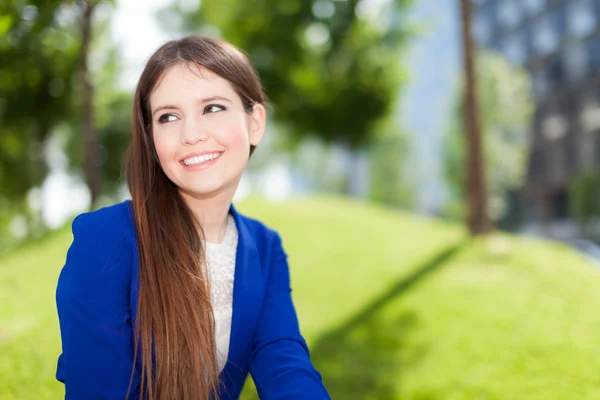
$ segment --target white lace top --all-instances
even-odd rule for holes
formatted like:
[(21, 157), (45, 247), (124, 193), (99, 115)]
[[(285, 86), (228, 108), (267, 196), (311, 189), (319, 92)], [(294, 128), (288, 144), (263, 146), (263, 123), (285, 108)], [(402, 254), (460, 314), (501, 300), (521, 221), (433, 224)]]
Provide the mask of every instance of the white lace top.
[(215, 243), (205, 242), (206, 258), (210, 281), (211, 301), (215, 319), (215, 336), (217, 348), (217, 355), (219, 370), (222, 371), (227, 361), (230, 340), (232, 313), (233, 287), (237, 245), (238, 241), (238, 232), (231, 213), (228, 217), (228, 223), (226, 235), (221, 243)]

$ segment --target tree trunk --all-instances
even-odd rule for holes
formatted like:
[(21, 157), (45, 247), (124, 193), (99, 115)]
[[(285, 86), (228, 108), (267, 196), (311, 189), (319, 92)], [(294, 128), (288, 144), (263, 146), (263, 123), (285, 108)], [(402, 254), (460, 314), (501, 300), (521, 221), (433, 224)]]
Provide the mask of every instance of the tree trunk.
[(83, 133), (84, 171), (86, 183), (90, 192), (91, 201), (90, 205), (90, 209), (94, 209), (97, 200), (100, 193), (101, 181), (101, 172), (99, 160), (99, 145), (97, 136), (94, 125), (94, 90), (88, 63), (92, 31), (92, 24), (93, 12), (99, 1), (89, 0), (85, 0), (85, 7), (81, 28), (82, 36), (81, 59), (81, 64), (80, 76), (83, 88)]
[(466, 125), (467, 169), (466, 189), (468, 213), (467, 218), (467, 225), (472, 236), (484, 235), (490, 232), (492, 228), (490, 219), (487, 210), (487, 204), (485, 178), (485, 172), (482, 148), (481, 130), (478, 112), (476, 81), (474, 61), (474, 50), (471, 38), (471, 0), (461, 0), (462, 18), (462, 36), (466, 87), (464, 120)]

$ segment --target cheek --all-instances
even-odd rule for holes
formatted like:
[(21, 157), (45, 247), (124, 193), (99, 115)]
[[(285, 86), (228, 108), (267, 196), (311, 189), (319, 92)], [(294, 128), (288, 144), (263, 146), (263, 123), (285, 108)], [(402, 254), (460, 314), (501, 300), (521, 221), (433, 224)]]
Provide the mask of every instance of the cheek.
[(236, 124), (229, 124), (224, 126), (217, 131), (219, 132), (217, 140), (223, 145), (227, 147), (231, 150), (241, 148), (245, 148), (249, 147), (249, 140), (247, 131), (244, 125), (238, 123)]
[(164, 135), (157, 134), (153, 136), (154, 144), (156, 152), (161, 163), (163, 163), (168, 160), (173, 159), (175, 152), (175, 145)]

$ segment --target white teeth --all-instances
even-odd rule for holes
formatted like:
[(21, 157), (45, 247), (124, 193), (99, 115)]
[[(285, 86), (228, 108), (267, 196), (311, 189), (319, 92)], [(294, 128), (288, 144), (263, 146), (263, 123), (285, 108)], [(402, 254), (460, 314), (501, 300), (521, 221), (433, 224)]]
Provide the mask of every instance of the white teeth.
[(215, 159), (217, 157), (221, 154), (217, 152), (217, 153), (206, 154), (204, 155), (193, 157), (183, 160), (183, 162), (186, 166), (190, 166), (198, 164)]

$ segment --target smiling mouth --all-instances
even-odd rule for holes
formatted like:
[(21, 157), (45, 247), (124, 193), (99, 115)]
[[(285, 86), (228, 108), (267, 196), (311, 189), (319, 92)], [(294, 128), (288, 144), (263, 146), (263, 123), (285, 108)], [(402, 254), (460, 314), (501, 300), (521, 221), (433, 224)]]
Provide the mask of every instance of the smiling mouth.
[(214, 153), (204, 154), (204, 155), (192, 157), (182, 160), (182, 163), (186, 166), (191, 166), (200, 165), (204, 163), (206, 163), (215, 159), (219, 157), (222, 153), (223, 152), (216, 152)]

